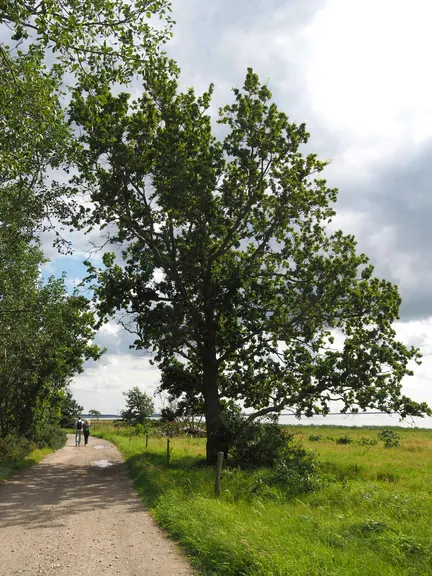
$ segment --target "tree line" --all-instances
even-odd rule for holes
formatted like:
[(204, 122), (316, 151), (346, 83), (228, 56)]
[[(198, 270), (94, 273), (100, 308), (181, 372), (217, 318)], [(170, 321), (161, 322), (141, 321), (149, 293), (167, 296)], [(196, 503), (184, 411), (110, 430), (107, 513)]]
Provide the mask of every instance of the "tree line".
[[(216, 122), (224, 126), (224, 137), (216, 138), (210, 114), (213, 85), (201, 95), (180, 88), (180, 68), (162, 49), (174, 31), (168, 1), (137, 0), (94, 3), (82, 0), (67, 4), (28, 1), (0, 5), (0, 22), (12, 29), (10, 46), (0, 45), (1, 88), (0, 135), (0, 249), (1, 259), (0, 426), (24, 433), (43, 422), (44, 411), (53, 410), (74, 372), (82, 369), (83, 362), (102, 353), (91, 341), (96, 329), (120, 311), (125, 328), (135, 335), (134, 348), (154, 351), (153, 361), (162, 372), (160, 388), (186, 410), (203, 410), (207, 432), (207, 461), (214, 462), (219, 450), (227, 451), (229, 442), (223, 416), (240, 404), (248, 413), (242, 424), (291, 408), (297, 415), (327, 414), (336, 399), (347, 412), (373, 408), (406, 416), (430, 414), (428, 406), (402, 395), (402, 379), (412, 374), (411, 363), (420, 362), (420, 351), (397, 340), (393, 325), (398, 316), (401, 299), (396, 286), (376, 276), (367, 256), (358, 252), (354, 236), (329, 230), (338, 190), (329, 188), (322, 174), (327, 163), (302, 151), (309, 138), (305, 124), (296, 125), (273, 101), (269, 87), (249, 68), (242, 86), (233, 90), (233, 100), (219, 111)], [(109, 245), (121, 248), (121, 259), (106, 250), (100, 268), (89, 261), (87, 282), (94, 296), (92, 306), (78, 293), (68, 294), (62, 277), (40, 284), (37, 272), (43, 260), (37, 231), (52, 226), (60, 250), (70, 250), (61, 228), (109, 231)], [(133, 100), (128, 91), (132, 81), (142, 89), (139, 97)], [(343, 347), (333, 347), (335, 333), (343, 334)]]

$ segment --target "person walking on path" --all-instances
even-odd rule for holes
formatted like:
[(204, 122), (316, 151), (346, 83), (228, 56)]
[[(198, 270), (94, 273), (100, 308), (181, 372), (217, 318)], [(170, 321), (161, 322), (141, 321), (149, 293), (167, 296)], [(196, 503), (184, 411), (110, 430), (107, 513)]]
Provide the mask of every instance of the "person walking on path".
[(79, 446), (81, 441), (81, 437), (83, 428), (83, 420), (79, 417), (75, 425), (75, 436), (76, 446)]
[(87, 420), (85, 420), (83, 426), (84, 438), (86, 448), (88, 445), (88, 441), (90, 433), (90, 422)]

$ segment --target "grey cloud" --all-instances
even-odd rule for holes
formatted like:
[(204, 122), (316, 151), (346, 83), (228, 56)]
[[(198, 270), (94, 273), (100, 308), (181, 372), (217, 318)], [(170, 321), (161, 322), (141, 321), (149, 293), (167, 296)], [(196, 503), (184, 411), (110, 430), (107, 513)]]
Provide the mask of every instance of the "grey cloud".
[(360, 249), (366, 252), (376, 266), (376, 272), (399, 285), (403, 300), (401, 310), (401, 320), (424, 318), (432, 315), (432, 300), (430, 292), (432, 284), (432, 197), (431, 193), (432, 173), (432, 140), (416, 149), (404, 151), (384, 164), (379, 170), (375, 170), (367, 183), (346, 182), (339, 195), (340, 200), (336, 208), (341, 210), (362, 211), (366, 216), (363, 225), (357, 234)]

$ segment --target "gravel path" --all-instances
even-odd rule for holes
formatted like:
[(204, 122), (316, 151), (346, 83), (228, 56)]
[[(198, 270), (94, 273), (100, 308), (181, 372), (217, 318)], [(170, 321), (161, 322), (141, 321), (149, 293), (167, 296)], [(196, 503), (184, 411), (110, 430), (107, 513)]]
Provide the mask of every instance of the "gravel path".
[(26, 575), (75, 576), (147, 575), (156, 576), (191, 576), (195, 573), (177, 548), (156, 525), (137, 497), (126, 474), (122, 456), (114, 445), (107, 441), (90, 437), (89, 446), (75, 447), (74, 436), (68, 435), (67, 445), (62, 449), (49, 455), (39, 464), (26, 470), (0, 485), (0, 576)]

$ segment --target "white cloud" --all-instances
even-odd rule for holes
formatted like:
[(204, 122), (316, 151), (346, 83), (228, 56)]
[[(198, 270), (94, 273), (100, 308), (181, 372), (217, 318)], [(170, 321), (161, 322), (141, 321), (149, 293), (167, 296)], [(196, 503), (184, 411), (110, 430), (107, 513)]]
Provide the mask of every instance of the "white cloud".
[(378, 3), (371, 0), (329, 0), (302, 34), (305, 44), (300, 59), (305, 69), (307, 96), (312, 111), (330, 131), (335, 131), (348, 145), (340, 160), (349, 168), (378, 163), (407, 144), (419, 144), (432, 135), (432, 81), (427, 73), (432, 45), (430, 26), (432, 15), (432, 5), (424, 0), (382, 0)]
[(123, 393), (136, 385), (152, 397), (159, 383), (160, 374), (158, 369), (150, 365), (148, 356), (142, 356), (105, 354), (101, 360), (86, 369), (84, 373), (76, 376), (71, 386), (74, 397), (84, 408), (86, 412), (91, 409), (96, 409), (103, 413), (119, 413), (125, 406)]

